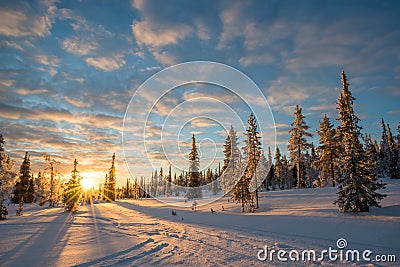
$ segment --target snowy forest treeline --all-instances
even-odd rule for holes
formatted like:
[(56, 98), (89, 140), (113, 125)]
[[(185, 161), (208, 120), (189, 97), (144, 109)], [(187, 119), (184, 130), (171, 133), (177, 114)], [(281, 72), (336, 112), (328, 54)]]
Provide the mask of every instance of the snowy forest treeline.
[[(250, 114), (243, 146), (239, 148), (237, 132), (231, 126), (224, 145), (224, 162), (215, 169), (199, 170), (199, 157), (197, 149), (195, 135), (192, 136), (192, 144), (189, 156), (189, 171), (173, 174), (170, 167), (153, 171), (149, 180), (143, 177), (136, 179), (128, 178), (123, 188), (116, 188), (115, 154), (113, 155), (110, 168), (103, 183), (98, 188), (84, 191), (81, 186), (77, 159), (74, 160), (70, 179), (66, 182), (62, 181), (57, 170), (59, 163), (46, 153), (43, 157), (47, 167), (36, 175), (31, 172), (30, 159), (27, 151), (19, 171), (15, 171), (13, 162), (5, 152), (5, 140), (0, 136), (1, 218), (8, 212), (4, 202), (9, 201), (20, 204), (16, 212), (22, 214), (23, 204), (35, 202), (41, 205), (47, 203), (51, 207), (62, 205), (69, 211), (75, 211), (80, 201), (89, 201), (98, 200), (113, 201), (118, 198), (135, 198), (183, 196), (188, 200), (202, 197), (203, 192), (228, 195), (242, 206), (242, 210), (255, 211), (258, 207), (258, 192), (263, 189), (267, 191), (288, 189), (333, 186), (338, 188), (338, 197), (335, 202), (342, 212), (356, 212), (369, 211), (370, 206), (378, 206), (381, 199), (386, 197), (378, 191), (384, 188), (384, 184), (378, 180), (383, 177), (400, 178), (400, 123), (397, 128), (397, 137), (393, 134), (390, 126), (382, 120), (382, 135), (379, 141), (373, 140), (368, 133), (362, 133), (358, 118), (353, 108), (354, 98), (350, 90), (346, 75), (342, 72), (342, 90), (336, 102), (338, 114), (337, 118), (328, 118), (326, 114), (322, 117), (316, 132), (320, 140), (316, 146), (307, 140), (315, 135), (310, 131), (301, 107), (295, 106), (294, 118), (289, 131), (288, 149), (289, 155), (283, 155), (277, 145), (273, 158), (270, 147), (263, 149), (259, 141), (260, 135), (254, 115)], [(336, 120), (339, 126), (332, 124)]]

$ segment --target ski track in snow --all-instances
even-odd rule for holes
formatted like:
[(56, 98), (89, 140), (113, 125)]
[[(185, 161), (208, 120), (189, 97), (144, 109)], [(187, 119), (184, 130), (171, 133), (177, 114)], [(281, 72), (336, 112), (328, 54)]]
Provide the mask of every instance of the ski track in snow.
[[(199, 207), (196, 212), (186, 208), (171, 207), (152, 199), (136, 200), (121, 200), (115, 202), (81, 206), (79, 211), (72, 216), (59, 208), (47, 209), (33, 205), (26, 205), (23, 217), (16, 217), (13, 213), (13, 206), (9, 206), (10, 214), (8, 220), (0, 222), (0, 252), (1, 266), (176, 266), (293, 266), (297, 265), (318, 266), (396, 266), (395, 263), (373, 263), (317, 262), (262, 262), (257, 260), (257, 251), (267, 245), (272, 249), (296, 250), (311, 249), (320, 251), (329, 247), (336, 248), (336, 240), (342, 237), (347, 239), (350, 249), (368, 249), (381, 254), (395, 254), (399, 261), (400, 249), (400, 181), (390, 181), (385, 192), (389, 197), (382, 202), (383, 209), (372, 209), (369, 214), (340, 214), (332, 203), (335, 198), (335, 189), (331, 188), (280, 191), (260, 193), (260, 210), (255, 213), (240, 214), (240, 207), (224, 198), (210, 205)], [(177, 215), (172, 217), (171, 210), (176, 210)], [(216, 214), (210, 213), (210, 208), (217, 210)], [(220, 210), (223, 205), (226, 211)]]

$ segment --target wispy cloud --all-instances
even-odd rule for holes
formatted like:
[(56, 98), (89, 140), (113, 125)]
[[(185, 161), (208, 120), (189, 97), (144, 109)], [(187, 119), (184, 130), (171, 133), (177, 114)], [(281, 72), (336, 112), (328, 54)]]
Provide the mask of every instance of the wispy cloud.
[(7, 36), (16, 37), (21, 37), (32, 36), (43, 37), (50, 34), (50, 30), (54, 21), (54, 15), (55, 7), (51, 4), (48, 6), (44, 5), (41, 7), (41, 11), (37, 12), (31, 7), (29, 3), (23, 1), (17, 10), (14, 5), (14, 7), (9, 5), (5, 8), (0, 8), (0, 34)]
[(4, 46), (16, 49), (16, 50), (23, 51), (24, 49), (21, 45), (16, 42), (5, 40), (1, 41), (0, 43), (3, 47)]
[(16, 93), (20, 95), (33, 95), (46, 93), (49, 91), (46, 89), (30, 89), (24, 88), (20, 88), (14, 91), (16, 92)]
[(61, 59), (56, 56), (42, 55), (34, 55), (33, 58), (35, 61), (43, 65), (51, 66), (53, 67), (58, 65)]
[(96, 41), (94, 40), (87, 40), (80, 38), (79, 39), (76, 35), (66, 39), (62, 41), (62, 47), (68, 52), (79, 55), (87, 55), (91, 53), (92, 51), (96, 50), (98, 45)]
[(82, 108), (86, 108), (90, 107), (90, 104), (86, 102), (81, 101), (67, 96), (63, 98), (65, 99), (64, 100), (70, 104), (76, 107)]
[(96, 57), (90, 57), (85, 59), (86, 63), (89, 65), (101, 70), (108, 72), (117, 70), (124, 66), (126, 62), (123, 55), (119, 54), (108, 57), (102, 57), (104, 56)]
[(153, 25), (148, 21), (144, 21), (134, 22), (132, 26), (132, 30), (137, 42), (142, 45), (143, 44), (152, 47), (161, 47), (172, 44), (177, 44), (181, 40), (183, 40), (186, 36), (192, 32), (192, 28), (184, 24), (178, 24), (165, 26), (163, 25)]
[(320, 105), (308, 107), (307, 109), (311, 111), (319, 111), (334, 110), (336, 109), (336, 105), (334, 104), (327, 104), (323, 105)]

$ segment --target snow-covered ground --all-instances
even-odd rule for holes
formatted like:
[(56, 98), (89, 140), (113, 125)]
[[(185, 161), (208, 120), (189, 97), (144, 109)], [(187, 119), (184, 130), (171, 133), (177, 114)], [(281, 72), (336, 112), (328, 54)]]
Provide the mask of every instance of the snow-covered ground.
[[(186, 207), (172, 207), (152, 199), (134, 200), (121, 200), (114, 203), (105, 203), (82, 206), (77, 214), (70, 215), (59, 208), (47, 209), (33, 205), (25, 205), (24, 216), (16, 217), (12, 205), (7, 220), (0, 222), (0, 266), (7, 266), (196, 266), (290, 266), (294, 265), (307, 266), (353, 265), (374, 266), (398, 266), (400, 259), (400, 180), (386, 180), (389, 184), (384, 192), (389, 196), (382, 201), (382, 208), (373, 208), (370, 213), (360, 214), (341, 214), (332, 203), (336, 197), (334, 188), (294, 190), (260, 193), (260, 209), (255, 213), (241, 213), (239, 206), (223, 198), (211, 204), (199, 207), (194, 211)], [(318, 253), (330, 247), (337, 250), (336, 241), (340, 238), (346, 238), (348, 246), (343, 251), (356, 249), (361, 252), (368, 249), (373, 252), (370, 258), (377, 254), (388, 255), (396, 255), (397, 263), (359, 262), (330, 261), (327, 256), (324, 261), (306, 262), (280, 262), (274, 255), (274, 262), (257, 260), (257, 252), (266, 246), (270, 249), (287, 251), (296, 250), (314, 250)], [(172, 216), (172, 210), (176, 211), (176, 215)], [(217, 212), (210, 213), (211, 208)]]

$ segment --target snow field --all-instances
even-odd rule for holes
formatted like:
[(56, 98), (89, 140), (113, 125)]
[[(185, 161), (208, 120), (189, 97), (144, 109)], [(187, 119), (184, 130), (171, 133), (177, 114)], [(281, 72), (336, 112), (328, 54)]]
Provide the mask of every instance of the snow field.
[[(363, 262), (359, 263), (345, 262), (290, 262), (268, 261), (262, 262), (257, 259), (257, 252), (266, 245), (271, 249), (298, 250), (312, 249), (320, 251), (329, 247), (336, 249), (336, 240), (344, 237), (348, 243), (348, 249), (371, 250), (376, 254), (395, 254), (400, 259), (400, 180), (385, 180), (388, 184), (384, 192), (389, 196), (382, 201), (382, 208), (373, 208), (370, 213), (356, 214), (342, 214), (332, 203), (336, 198), (336, 188), (308, 189), (265, 192), (260, 193), (260, 209), (255, 213), (240, 213), (240, 206), (225, 198), (210, 204), (197, 207), (197, 211), (193, 211), (188, 207), (173, 207), (153, 199), (131, 200), (120, 200), (115, 202), (81, 206), (77, 214), (71, 215), (58, 208), (49, 209), (33, 205), (25, 205), (24, 214), (20, 217), (15, 216), (15, 206), (10, 206), (8, 219), (0, 222), (0, 252), (1, 266), (202, 266), (379, 266), (396, 266), (396, 263)], [(211, 207), (215, 210), (214, 214), (210, 212)], [(174, 217), (172, 210), (177, 213)]]

